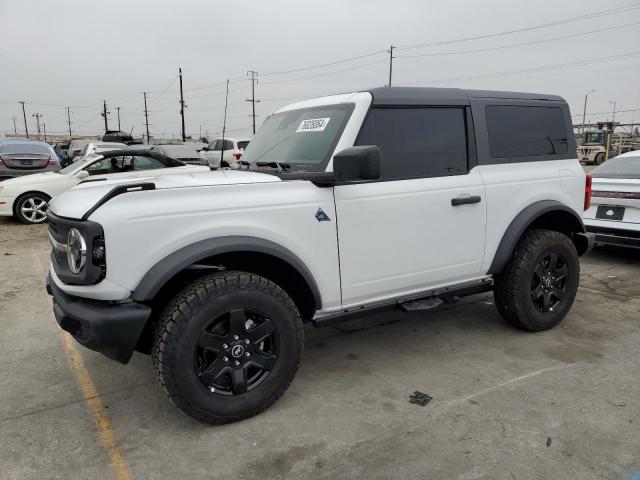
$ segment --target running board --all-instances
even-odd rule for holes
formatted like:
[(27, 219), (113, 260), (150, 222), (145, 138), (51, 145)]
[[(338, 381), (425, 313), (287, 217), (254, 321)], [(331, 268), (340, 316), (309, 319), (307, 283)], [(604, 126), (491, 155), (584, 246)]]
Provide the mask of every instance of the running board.
[(399, 309), (406, 312), (431, 310), (440, 306), (444, 303), (450, 303), (454, 297), (462, 297), (474, 294), (486, 292), (492, 290), (493, 286), (493, 282), (491, 278), (486, 278), (480, 281), (472, 283), (468, 283), (424, 292), (418, 295), (401, 299), (395, 299), (388, 302), (369, 305), (363, 305), (335, 313), (325, 315), (311, 320), (314, 326), (321, 327), (344, 322), (362, 317)]

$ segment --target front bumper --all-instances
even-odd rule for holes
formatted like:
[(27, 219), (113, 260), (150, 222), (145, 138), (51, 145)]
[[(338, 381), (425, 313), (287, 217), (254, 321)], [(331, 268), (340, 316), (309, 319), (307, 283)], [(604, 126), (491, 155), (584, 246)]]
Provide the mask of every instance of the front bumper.
[(47, 292), (53, 297), (53, 311), (56, 319), (61, 328), (69, 333), (82, 345), (92, 350), (99, 352), (112, 359), (122, 363), (127, 363), (131, 357), (145, 325), (151, 314), (151, 307), (134, 302), (119, 303), (91, 300), (71, 296), (62, 291), (52, 280), (49, 274), (46, 283)]
[(587, 231), (594, 235), (596, 243), (618, 246), (627, 247), (640, 248), (640, 231), (630, 230), (617, 228), (603, 227), (587, 225)]
[(13, 216), (13, 207), (16, 197), (12, 196), (0, 196), (0, 216)]

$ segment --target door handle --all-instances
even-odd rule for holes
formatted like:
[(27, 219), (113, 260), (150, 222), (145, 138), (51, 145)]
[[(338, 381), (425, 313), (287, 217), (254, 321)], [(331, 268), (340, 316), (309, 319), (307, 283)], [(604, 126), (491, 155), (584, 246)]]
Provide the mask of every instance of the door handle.
[(454, 206), (479, 203), (481, 202), (481, 197), (477, 195), (461, 195), (451, 199), (451, 205)]

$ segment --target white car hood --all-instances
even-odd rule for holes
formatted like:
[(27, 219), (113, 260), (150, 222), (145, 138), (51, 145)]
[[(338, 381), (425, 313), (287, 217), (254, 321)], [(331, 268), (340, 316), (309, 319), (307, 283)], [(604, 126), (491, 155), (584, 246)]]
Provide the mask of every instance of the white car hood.
[(69, 191), (55, 197), (49, 204), (50, 211), (59, 216), (79, 219), (106, 195), (119, 185), (131, 185), (132, 190), (138, 184), (153, 183), (156, 189), (172, 189), (192, 187), (206, 187), (238, 184), (278, 182), (282, 180), (274, 175), (243, 170), (218, 170), (212, 171), (167, 175), (154, 177), (141, 177), (116, 180), (110, 180), (81, 183)]
[(58, 182), (65, 179), (65, 175), (60, 174), (53, 172), (43, 172), (41, 173), (30, 174), (19, 177), (8, 179), (0, 182), (0, 186), (4, 189), (8, 190), (14, 187), (19, 188), (25, 192), (24, 187), (28, 187), (29, 185)]

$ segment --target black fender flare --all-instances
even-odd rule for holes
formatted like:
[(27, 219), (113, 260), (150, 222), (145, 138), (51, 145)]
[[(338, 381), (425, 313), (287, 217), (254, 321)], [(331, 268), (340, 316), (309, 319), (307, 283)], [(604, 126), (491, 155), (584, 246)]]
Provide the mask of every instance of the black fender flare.
[(191, 265), (209, 257), (225, 253), (240, 252), (254, 252), (266, 254), (277, 258), (287, 263), (298, 272), (307, 283), (312, 293), (317, 308), (322, 308), (321, 296), (315, 279), (302, 260), (288, 249), (276, 243), (256, 237), (244, 236), (223, 236), (199, 241), (179, 249), (167, 256), (148, 270), (131, 294), (131, 298), (135, 301), (142, 302), (152, 300), (161, 288), (178, 273)]
[[(506, 265), (512, 254), (520, 238), (533, 222), (544, 214), (554, 211), (560, 211), (568, 213), (575, 219), (578, 229), (573, 228), (573, 234), (583, 235), (586, 231), (582, 218), (571, 208), (555, 200), (544, 200), (532, 204), (527, 207), (518, 214), (511, 223), (505, 232), (499, 244), (488, 272), (490, 275), (500, 273)], [(583, 243), (581, 239), (576, 238), (572, 238), (577, 247)], [(579, 247), (579, 253), (584, 253), (586, 248)]]

